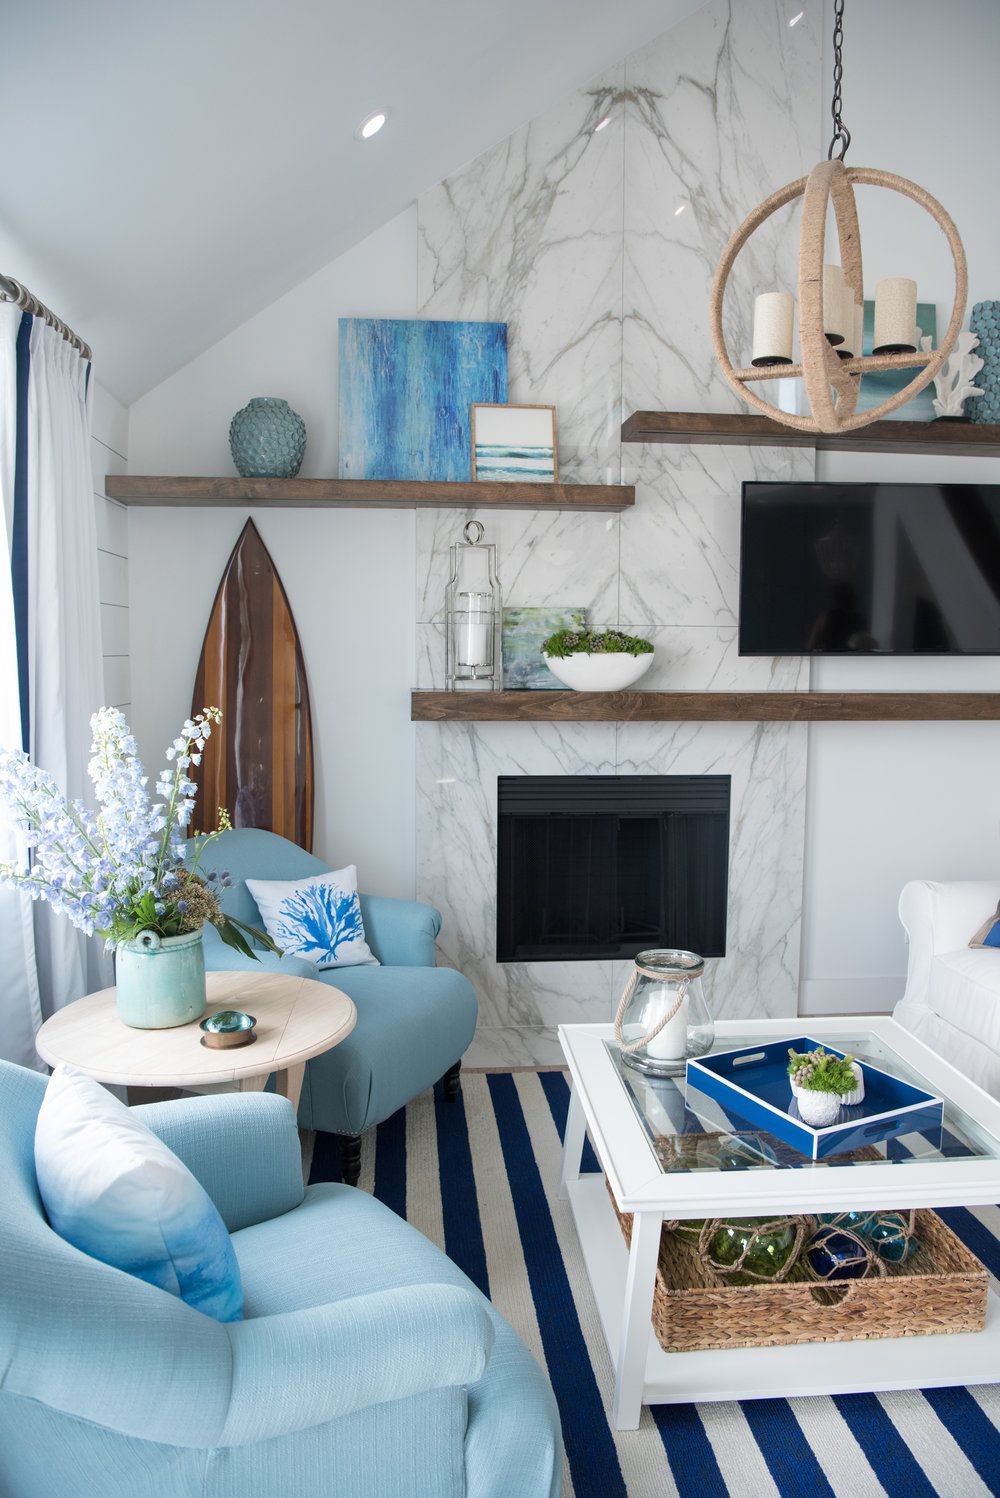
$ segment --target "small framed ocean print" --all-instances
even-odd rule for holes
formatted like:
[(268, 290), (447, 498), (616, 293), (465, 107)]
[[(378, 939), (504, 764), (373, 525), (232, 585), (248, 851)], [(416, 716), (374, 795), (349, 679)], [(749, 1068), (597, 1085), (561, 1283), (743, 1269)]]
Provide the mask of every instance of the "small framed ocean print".
[(556, 410), (555, 406), (476, 403), (471, 406), (472, 462), (473, 480), (507, 482), (556, 482), (558, 477)]

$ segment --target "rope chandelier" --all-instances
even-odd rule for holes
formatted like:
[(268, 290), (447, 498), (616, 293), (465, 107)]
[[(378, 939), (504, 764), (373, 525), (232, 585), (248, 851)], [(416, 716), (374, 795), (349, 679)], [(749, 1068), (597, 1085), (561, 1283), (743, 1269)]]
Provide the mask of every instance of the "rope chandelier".
[[(713, 281), (710, 312), (714, 351), (727, 382), (749, 406), (786, 426), (808, 433), (850, 433), (890, 414), (927, 386), (942, 368), (957, 339), (964, 316), (967, 293), (966, 256), (955, 225), (943, 207), (924, 188), (900, 176), (877, 169), (844, 166), (851, 135), (842, 118), (843, 38), (844, 0), (835, 0), (833, 130), (827, 158), (805, 176), (776, 191), (751, 212), (726, 244)], [(875, 186), (901, 194), (925, 208), (947, 238), (954, 266), (955, 289), (951, 319), (936, 352), (917, 351), (916, 283), (903, 277), (881, 281), (876, 291), (873, 354), (862, 356), (864, 294), (861, 246), (854, 186)], [(749, 367), (733, 366), (723, 333), (723, 305), (726, 286), (735, 261), (752, 234), (778, 210), (801, 197), (803, 201), (799, 245), (798, 283), (800, 364), (791, 362), (793, 303), (789, 292), (769, 292), (755, 298), (753, 358)], [(863, 373), (896, 369), (918, 370), (906, 386), (870, 409), (855, 413)], [(784, 412), (749, 388), (753, 382), (778, 378), (802, 378), (811, 415)], [(824, 264), (827, 210), (832, 203), (842, 265)]]

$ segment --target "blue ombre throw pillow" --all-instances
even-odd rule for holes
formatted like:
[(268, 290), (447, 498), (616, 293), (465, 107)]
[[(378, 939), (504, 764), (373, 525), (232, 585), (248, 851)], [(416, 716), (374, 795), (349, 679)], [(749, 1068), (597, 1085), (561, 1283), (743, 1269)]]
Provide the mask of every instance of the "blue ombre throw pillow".
[(322, 969), (378, 964), (366, 941), (357, 887), (356, 866), (352, 866), (295, 881), (246, 880), (247, 887), (258, 908), (268, 934), (283, 953), (301, 957)]
[(175, 1295), (205, 1314), (225, 1323), (243, 1319), (243, 1293), (237, 1260), (227, 1230), (215, 1205), (184, 1163), (125, 1106), (97, 1082), (67, 1066), (58, 1066), (50, 1079), (37, 1120), (35, 1136), (35, 1173), (48, 1220), (55, 1232), (84, 1253)]
[(1000, 948), (1000, 905), (998, 908), (978, 931), (969, 942), (969, 946), (973, 948), (980, 948), (987, 947)]

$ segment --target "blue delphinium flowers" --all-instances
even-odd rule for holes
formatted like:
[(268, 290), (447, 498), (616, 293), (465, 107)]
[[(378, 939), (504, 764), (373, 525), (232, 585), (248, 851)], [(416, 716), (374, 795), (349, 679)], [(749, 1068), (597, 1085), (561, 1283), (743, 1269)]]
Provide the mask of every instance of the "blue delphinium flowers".
[[(151, 929), (166, 937), (198, 929), (209, 919), (226, 942), (248, 955), (255, 955), (243, 932), (274, 951), (278, 950), (265, 934), (223, 915), (215, 891), (228, 883), (227, 876), (202, 878), (197, 868), (202, 851), (219, 833), (199, 839), (192, 859), (184, 859), (196, 788), (189, 772), (200, 763), (205, 744), (222, 718), (221, 710), (210, 706), (186, 722), (166, 753), (168, 763), (155, 784), (159, 800), (152, 800), (135, 741), (121, 712), (104, 707), (91, 718), (93, 740), (89, 768), (99, 808), (94, 814), (79, 801), (68, 802), (51, 775), (33, 765), (22, 751), (0, 751), (0, 802), (17, 834), (22, 854), (19, 861), (0, 865), (0, 885), (12, 886), (48, 903), (88, 935), (102, 934), (111, 947)], [(220, 830), (228, 829), (229, 819), (220, 808)]]

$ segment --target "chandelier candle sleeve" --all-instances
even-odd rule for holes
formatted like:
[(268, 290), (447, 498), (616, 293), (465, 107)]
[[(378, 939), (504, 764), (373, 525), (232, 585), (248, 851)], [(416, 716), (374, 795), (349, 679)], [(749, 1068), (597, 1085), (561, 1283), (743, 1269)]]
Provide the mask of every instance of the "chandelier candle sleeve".
[(858, 307), (853, 289), (844, 281), (840, 330), (844, 341), (837, 348), (838, 355), (843, 359), (861, 355), (862, 349), (857, 340), (858, 324), (857, 313)]
[(843, 271), (840, 265), (826, 263), (823, 267), (823, 324), (825, 336), (830, 344), (836, 346), (843, 342), (844, 337), (842, 325), (845, 285)]
[(875, 355), (915, 352), (914, 336), (916, 323), (917, 283), (910, 277), (883, 278), (877, 283), (875, 297), (873, 352)]
[(792, 363), (792, 345), (794, 302), (791, 293), (780, 291), (759, 294), (755, 299), (754, 307), (752, 365), (759, 367)]

